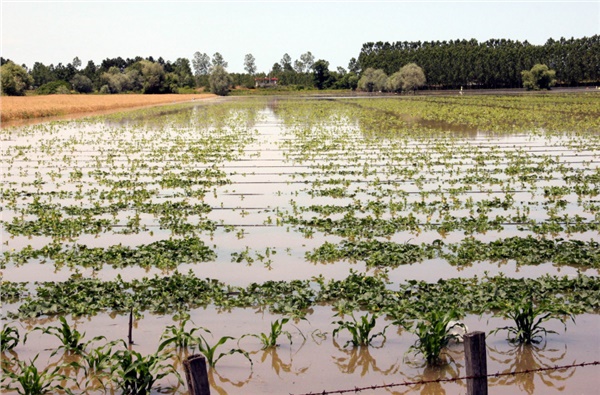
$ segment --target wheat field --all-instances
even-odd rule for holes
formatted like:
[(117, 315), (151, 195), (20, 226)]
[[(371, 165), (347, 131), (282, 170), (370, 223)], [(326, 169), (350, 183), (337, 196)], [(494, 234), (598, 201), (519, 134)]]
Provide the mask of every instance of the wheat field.
[(1, 96), (0, 103), (1, 122), (7, 122), (47, 117), (63, 116), (75, 114), (82, 114), (131, 108), (197, 100), (216, 97), (212, 94), (176, 94), (154, 95), (130, 94), (120, 95), (54, 95), (32, 96)]

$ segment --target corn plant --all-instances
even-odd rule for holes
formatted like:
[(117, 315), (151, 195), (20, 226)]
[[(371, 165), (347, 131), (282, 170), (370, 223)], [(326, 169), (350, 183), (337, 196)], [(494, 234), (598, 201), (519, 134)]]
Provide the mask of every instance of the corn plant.
[(111, 373), (115, 383), (123, 395), (149, 395), (155, 382), (174, 372), (181, 382), (180, 376), (173, 368), (172, 364), (168, 362), (172, 355), (168, 353), (161, 353), (161, 348), (155, 353), (144, 356), (134, 350), (125, 349), (116, 351), (112, 356), (113, 366)]
[(209, 366), (214, 367), (222, 357), (236, 353), (242, 354), (253, 364), (252, 360), (247, 352), (241, 349), (231, 349), (227, 352), (224, 352), (217, 355), (217, 349), (227, 341), (235, 338), (228, 336), (221, 337), (216, 344), (211, 346), (207, 339), (201, 334), (195, 335), (196, 332), (202, 330), (208, 334), (212, 334), (208, 329), (200, 327), (193, 328), (188, 331), (184, 327), (189, 319), (185, 319), (180, 322), (179, 326), (169, 326), (163, 333), (161, 339), (163, 339), (159, 346), (159, 351), (172, 344), (179, 349), (189, 349), (193, 350), (197, 348), (205, 357)]
[[(39, 330), (46, 334), (51, 334), (58, 338), (62, 344), (50, 355), (52, 356), (56, 354), (60, 349), (64, 349), (64, 351), (77, 354), (81, 354), (85, 349), (86, 345), (93, 341), (95, 341), (106, 338), (103, 336), (99, 336), (94, 338), (89, 342), (84, 343), (83, 340), (85, 333), (81, 333), (76, 329), (71, 329), (65, 318), (61, 316), (59, 319), (62, 325), (58, 326), (51, 326), (46, 328), (40, 327), (35, 327), (32, 331)], [(27, 339), (27, 334), (24, 339), (24, 343)]]
[(453, 321), (459, 318), (457, 313), (453, 310), (445, 312), (433, 310), (426, 314), (424, 318), (415, 322), (413, 326), (406, 328), (418, 337), (414, 345), (409, 348), (409, 352), (417, 354), (423, 354), (428, 365), (438, 365), (442, 364), (441, 354), (452, 340), (458, 340), (461, 336), (452, 329), (459, 328), (466, 329), (463, 323)]
[(10, 351), (18, 345), (20, 339), (20, 335), (17, 328), (11, 326), (5, 325), (0, 333), (0, 352)]
[(333, 336), (336, 336), (341, 330), (345, 329), (349, 331), (353, 338), (347, 342), (343, 347), (347, 347), (350, 343), (355, 347), (371, 345), (372, 341), (379, 336), (386, 338), (385, 333), (386, 330), (389, 325), (384, 328), (383, 331), (373, 334), (371, 333), (376, 325), (377, 314), (373, 314), (370, 318), (368, 314), (360, 317), (359, 321), (351, 314), (352, 321), (344, 321), (340, 320), (332, 323), (339, 326), (333, 330)]
[[(271, 322), (270, 329), (270, 333), (251, 334), (247, 334), (242, 336), (240, 340), (246, 336), (250, 336), (258, 338), (262, 344), (262, 349), (264, 350), (278, 346), (277, 341), (279, 337), (283, 334), (288, 338), (291, 345), (292, 343), (292, 334), (288, 331), (283, 330), (284, 325), (289, 322), (290, 318), (283, 318), (280, 320), (276, 320)], [(300, 333), (304, 338), (305, 338), (301, 331)], [(238, 343), (239, 346), (239, 340)]]
[[(224, 344), (227, 340), (233, 340), (234, 338), (230, 336), (224, 336), (219, 339), (216, 344), (211, 346), (208, 342), (204, 336), (200, 335), (197, 339), (198, 339), (198, 344), (197, 342), (198, 349), (205, 357), (210, 367), (214, 367), (219, 360), (223, 357), (227, 355), (231, 355), (237, 353), (242, 354), (250, 363), (252, 367), (253, 362), (247, 352), (239, 348), (235, 349), (230, 349), (229, 351), (220, 353), (217, 357), (216, 352), (217, 348)], [(211, 331), (205, 330), (209, 333)]]
[[(47, 368), (41, 372), (35, 365), (35, 360), (39, 357), (37, 356), (28, 363), (21, 361), (17, 361), (16, 365), (14, 370), (7, 369), (3, 365), (2, 372), (3, 376), (1, 390), (15, 391), (20, 395), (39, 395), (55, 393), (60, 390), (69, 394), (73, 393), (69, 389), (64, 387), (57, 383), (58, 381), (67, 380), (67, 377), (59, 373), (60, 369), (64, 366), (56, 366), (51, 369)], [(7, 385), (3, 384), (5, 379), (11, 380)]]
[(87, 379), (83, 382), (86, 388), (89, 388), (90, 384), (94, 383), (97, 385), (101, 385), (104, 390), (105, 387), (103, 379), (110, 377), (111, 368), (113, 365), (113, 348), (119, 341), (114, 341), (105, 344), (99, 347), (91, 348), (90, 351), (82, 353), (78, 361), (71, 362), (71, 366), (77, 369), (83, 368), (84, 374)]
[(186, 324), (190, 321), (188, 317), (179, 322), (179, 326), (171, 325), (167, 327), (161, 336), (161, 340), (163, 340), (159, 347), (161, 349), (172, 343), (176, 348), (181, 350), (195, 347), (199, 341), (197, 336), (194, 336), (194, 333), (200, 330), (209, 331), (204, 328), (198, 327), (193, 328), (189, 331), (185, 329)]
[(544, 304), (534, 305), (532, 298), (526, 296), (516, 302), (512, 303), (506, 303), (500, 306), (500, 314), (505, 318), (513, 320), (515, 326), (507, 326), (495, 329), (490, 332), (490, 335), (506, 329), (508, 339), (510, 343), (539, 344), (547, 334), (556, 334), (557, 332), (545, 329), (541, 324), (552, 319), (558, 319), (564, 326), (566, 332), (566, 319), (570, 317), (574, 323), (574, 316), (565, 305), (552, 305)]

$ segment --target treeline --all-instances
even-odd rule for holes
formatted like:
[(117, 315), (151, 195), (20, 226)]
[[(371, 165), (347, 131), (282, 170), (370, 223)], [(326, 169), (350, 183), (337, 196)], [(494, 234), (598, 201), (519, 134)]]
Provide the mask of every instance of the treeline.
[[(68, 93), (72, 90), (81, 93), (89, 93), (95, 91), (102, 93), (119, 93), (129, 91), (135, 91), (145, 93), (175, 93), (184, 88), (194, 88), (196, 84), (191, 69), (189, 60), (181, 57), (174, 62), (164, 61), (161, 57), (156, 60), (151, 57), (146, 58), (138, 57), (124, 59), (120, 57), (116, 58), (106, 58), (99, 66), (90, 60), (84, 68), (77, 57), (69, 64), (45, 65), (40, 62), (36, 62), (31, 69), (27, 71), (29, 88), (37, 90), (39, 94)], [(2, 59), (2, 65), (9, 64), (9, 60)]]
[[(32, 88), (40, 94), (79, 92), (119, 93), (124, 92), (157, 93), (170, 93), (189, 92), (200, 87), (225, 95), (231, 87), (255, 88), (255, 78), (276, 78), (278, 87), (286, 89), (344, 89), (404, 91), (415, 89), (488, 88), (519, 88), (525, 85), (523, 71), (547, 66), (556, 84), (566, 86), (600, 84), (600, 34), (588, 38), (549, 40), (543, 45), (534, 45), (524, 42), (501, 39), (493, 39), (480, 43), (475, 39), (467, 40), (420, 42), (372, 42), (364, 44), (357, 59), (350, 59), (347, 69), (341, 67), (329, 71), (329, 62), (322, 59), (316, 60), (310, 51), (293, 60), (287, 53), (267, 72), (258, 72), (253, 54), (246, 54), (244, 60), (244, 73), (227, 73), (228, 64), (218, 52), (211, 57), (204, 53), (196, 52), (191, 61), (186, 58), (178, 58), (174, 62), (166, 61), (161, 57), (107, 58), (97, 65), (91, 59), (84, 67), (78, 57), (68, 64), (46, 65), (38, 61), (29, 69), (2, 58), (2, 94), (21, 95)], [(391, 77), (404, 67), (415, 64), (424, 72), (424, 84), (411, 84), (409, 89), (399, 87), (408, 81)]]
[(481, 88), (517, 88), (523, 86), (521, 71), (530, 69), (537, 64), (544, 64), (556, 72), (557, 85), (568, 85), (597, 84), (600, 80), (600, 35), (589, 37), (554, 40), (550, 39), (543, 45), (532, 45), (526, 41), (522, 42), (502, 39), (493, 39), (480, 43), (476, 40), (433, 41), (429, 42), (371, 42), (363, 44), (358, 60), (361, 69), (380, 69), (389, 75), (397, 71), (403, 66), (410, 63), (416, 63), (425, 71), (428, 88), (457, 88), (461, 86)]

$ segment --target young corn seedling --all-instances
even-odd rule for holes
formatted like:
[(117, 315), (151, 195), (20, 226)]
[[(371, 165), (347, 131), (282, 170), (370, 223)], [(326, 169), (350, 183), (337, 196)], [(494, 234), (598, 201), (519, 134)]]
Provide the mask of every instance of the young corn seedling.
[[(35, 364), (38, 354), (36, 357), (28, 363), (21, 361), (17, 361), (16, 368), (12, 370), (2, 366), (2, 383), (0, 389), (8, 391), (15, 391), (20, 395), (37, 395), (52, 394), (58, 391), (62, 391), (68, 394), (73, 394), (70, 390), (57, 383), (58, 382), (67, 380), (69, 378), (59, 373), (62, 366), (56, 366), (51, 369), (47, 368), (43, 371), (39, 371)], [(6, 379), (10, 380), (8, 384), (3, 384)]]
[[(54, 356), (61, 349), (69, 353), (80, 354), (84, 352), (86, 345), (94, 341), (100, 340), (106, 338), (103, 336), (94, 337), (91, 341), (85, 343), (82, 341), (86, 333), (81, 333), (76, 329), (71, 329), (65, 318), (61, 316), (59, 319), (62, 325), (58, 326), (51, 326), (47, 328), (35, 327), (32, 331), (39, 330), (46, 334), (52, 334), (60, 340), (61, 344), (50, 356)], [(24, 339), (24, 344), (27, 339), (27, 334)]]
[[(205, 356), (206, 360), (210, 367), (215, 367), (216, 363), (224, 356), (238, 353), (243, 355), (250, 363), (253, 367), (253, 362), (248, 353), (240, 348), (234, 349), (228, 350), (230, 351), (219, 353), (217, 357), (217, 349), (227, 341), (229, 340), (233, 340), (234, 338), (230, 336), (224, 336), (219, 339), (216, 344), (211, 346), (203, 335), (199, 335), (197, 344), (199, 352), (200, 352)], [(211, 333), (210, 331), (206, 330), (206, 332)]]
[[(245, 337), (248, 336), (256, 337), (261, 341), (263, 350), (276, 347), (278, 346), (277, 341), (282, 334), (286, 336), (292, 345), (292, 334), (288, 331), (283, 330), (283, 326), (289, 322), (290, 318), (283, 318), (280, 320), (276, 320), (271, 322), (270, 329), (270, 333), (251, 334), (247, 334), (242, 336), (240, 340)], [(300, 334), (304, 337), (301, 331)], [(239, 340), (238, 343), (239, 346)]]
[(188, 331), (184, 328), (188, 320), (184, 319), (178, 327), (174, 326), (168, 326), (161, 338), (163, 341), (159, 346), (159, 351), (173, 343), (177, 349), (189, 349), (193, 350), (198, 347), (198, 351), (204, 355), (209, 366), (214, 367), (221, 358), (227, 355), (238, 353), (243, 355), (253, 364), (252, 360), (247, 352), (241, 349), (231, 349), (227, 352), (222, 352), (217, 355), (217, 349), (229, 340), (235, 339), (233, 337), (227, 336), (221, 337), (218, 342), (212, 346), (202, 334), (195, 335), (196, 332), (201, 330), (209, 334), (212, 334), (208, 329), (200, 327), (193, 328)]
[(412, 327), (406, 329), (417, 335), (418, 338), (414, 345), (409, 348), (409, 352), (417, 354), (421, 354), (425, 357), (426, 361), (429, 366), (442, 364), (441, 354), (451, 341), (460, 339), (460, 334), (454, 329), (461, 328), (466, 331), (466, 327), (461, 323), (454, 320), (458, 320), (458, 314), (454, 311), (443, 312), (433, 310), (426, 314), (424, 318), (416, 322)]
[[(156, 353), (144, 356), (133, 350), (126, 349), (115, 352), (112, 357), (113, 367), (111, 374), (117, 386), (123, 395), (149, 395), (156, 381), (161, 379), (173, 373), (177, 376), (179, 381), (181, 381), (179, 374), (174, 370), (172, 365), (168, 360), (173, 356), (168, 353), (161, 353), (162, 349), (159, 347)], [(124, 346), (128, 346), (123, 342)]]
[(20, 339), (20, 335), (17, 328), (11, 326), (5, 325), (0, 333), (0, 352), (10, 351), (15, 348), (18, 344)]
[(351, 343), (354, 347), (365, 346), (369, 346), (375, 338), (381, 336), (385, 341), (385, 332), (388, 326), (387, 326), (381, 331), (374, 334), (371, 334), (376, 325), (377, 314), (373, 314), (370, 318), (368, 314), (360, 317), (360, 320), (357, 321), (353, 314), (351, 313), (352, 321), (344, 321), (340, 320), (332, 323), (339, 325), (334, 329), (333, 336), (336, 336), (341, 330), (345, 329), (349, 331), (352, 337), (343, 347), (347, 347)]
[(492, 330), (489, 334), (494, 334), (505, 329), (508, 333), (508, 339), (510, 343), (536, 344), (540, 343), (547, 334), (556, 334), (557, 332), (545, 329), (541, 324), (552, 319), (557, 319), (563, 324), (566, 332), (566, 321), (568, 317), (574, 322), (574, 314), (565, 306), (551, 306), (546, 304), (534, 305), (533, 300), (529, 297), (524, 297), (515, 303), (506, 303), (501, 306), (501, 315), (505, 318), (512, 319), (515, 326), (507, 326)]

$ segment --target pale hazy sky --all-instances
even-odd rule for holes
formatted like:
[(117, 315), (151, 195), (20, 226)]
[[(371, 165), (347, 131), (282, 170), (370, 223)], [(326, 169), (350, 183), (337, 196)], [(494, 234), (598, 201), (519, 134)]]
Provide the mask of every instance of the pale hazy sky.
[(419, 41), (469, 39), (474, 38), (481, 42), (491, 38), (503, 38), (542, 44), (549, 38), (577, 38), (600, 34), (600, 0), (590, 1), (334, 1), (327, 2), (306, 1), (44, 1), (1, 0), (1, 56), (31, 67), (36, 60), (45, 64), (70, 63), (77, 55), (85, 65), (89, 59), (99, 64), (105, 58), (147, 56), (173, 61), (180, 57), (191, 59), (196, 51), (204, 52), (211, 56), (219, 51), (228, 63), (230, 72), (243, 72), (244, 54), (253, 53), (258, 70), (266, 72), (287, 53), (295, 60), (303, 53), (311, 51), (316, 59), (328, 60), (333, 71), (338, 65), (346, 68), (350, 59), (358, 56), (363, 43), (373, 41)]

